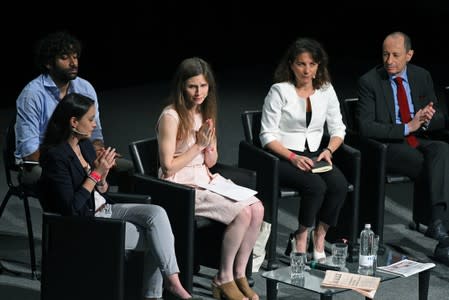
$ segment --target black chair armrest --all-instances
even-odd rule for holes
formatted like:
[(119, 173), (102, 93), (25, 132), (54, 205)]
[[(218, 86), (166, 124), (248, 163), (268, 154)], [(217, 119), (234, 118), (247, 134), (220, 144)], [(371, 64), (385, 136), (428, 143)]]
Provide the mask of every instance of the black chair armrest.
[[(74, 298), (82, 299), (85, 294), (83, 291), (87, 290), (94, 300), (105, 297), (109, 299), (123, 299), (124, 292), (125, 244), (125, 221), (115, 219), (73, 216), (63, 216), (55, 214), (43, 213), (42, 264), (41, 293), (42, 299), (59, 299), (69, 291)], [(83, 289), (73, 289), (74, 282), (80, 285)], [(106, 290), (98, 288), (102, 286), (108, 286)], [(89, 266), (96, 266), (90, 269)]]
[(149, 204), (153, 201), (151, 201), (151, 196), (147, 195), (138, 194), (130, 193), (109, 192), (108, 192), (107, 195), (110, 199), (117, 203), (132, 203)]
[(37, 161), (28, 160), (24, 160), (21, 162), (21, 166), (32, 166), (39, 165), (39, 162)]
[(351, 190), (360, 186), (360, 177), (361, 159), (361, 155), (360, 151), (346, 144), (342, 144), (338, 150), (334, 154), (334, 160), (339, 169), (342, 171), (348, 181), (349, 184), (352, 185)]
[(366, 168), (368, 174), (373, 174), (372, 179), (382, 178), (384, 180), (386, 173), (386, 157), (387, 145), (383, 143), (373, 139), (369, 138), (360, 138), (360, 151), (365, 154), (362, 159), (362, 168)]
[(430, 131), (428, 132), (428, 136), (432, 139), (437, 140), (444, 141), (448, 143), (449, 143), (449, 130), (445, 129), (441, 129), (441, 130)]
[(235, 183), (242, 186), (253, 189), (257, 189), (256, 182), (257, 184), (256, 172), (252, 170), (236, 167), (219, 163), (218, 163), (211, 168), (211, 172), (216, 173), (220, 173), (224, 177), (230, 179)]
[(151, 195), (152, 204), (158, 205), (164, 208), (169, 218), (173, 232), (176, 237), (175, 248), (178, 264), (183, 271), (180, 275), (181, 282), (187, 290), (192, 291), (193, 284), (193, 280), (192, 276), (193, 272), (195, 217), (194, 219), (195, 197), (195, 188), (152, 177), (145, 175), (136, 174), (133, 176), (134, 182), (135, 193), (145, 195)]
[(360, 226), (364, 223), (371, 223), (374, 232), (380, 235), (381, 239), (379, 244), (383, 244), (383, 225), (384, 221), (385, 193), (386, 163), (386, 156), (387, 146), (386, 144), (371, 138), (359, 137), (359, 150), (363, 153), (362, 160), (362, 169), (364, 174), (361, 178), (362, 201), (360, 203)]
[(257, 182), (256, 189), (258, 193), (257, 197), (264, 203), (265, 211), (265, 220), (272, 223), (273, 219), (273, 214), (277, 212), (278, 198), (280, 194), (279, 189), (278, 166), (279, 162), (279, 158), (268, 152), (245, 141), (241, 141), (239, 145), (239, 150), (238, 167), (256, 171)]

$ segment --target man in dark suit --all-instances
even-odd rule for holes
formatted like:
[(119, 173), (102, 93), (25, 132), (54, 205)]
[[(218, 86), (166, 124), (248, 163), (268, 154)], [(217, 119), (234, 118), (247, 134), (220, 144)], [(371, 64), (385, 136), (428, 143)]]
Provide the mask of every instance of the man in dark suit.
[(410, 38), (402, 32), (395, 32), (388, 35), (383, 42), (383, 65), (375, 67), (362, 76), (359, 81), (359, 98), (357, 110), (357, 118), (360, 135), (379, 140), (388, 144), (386, 162), (387, 172), (402, 174), (408, 176), (415, 181), (415, 195), (426, 195), (420, 201), (427, 201), (431, 215), (431, 220), (425, 235), (440, 241), (435, 250), (435, 256), (449, 266), (449, 237), (444, 223), (448, 221), (449, 185), (449, 146), (446, 142), (428, 139), (428, 135), (433, 131), (445, 128), (445, 115), (437, 108), (436, 97), (431, 76), (427, 70), (409, 63), (413, 55)]

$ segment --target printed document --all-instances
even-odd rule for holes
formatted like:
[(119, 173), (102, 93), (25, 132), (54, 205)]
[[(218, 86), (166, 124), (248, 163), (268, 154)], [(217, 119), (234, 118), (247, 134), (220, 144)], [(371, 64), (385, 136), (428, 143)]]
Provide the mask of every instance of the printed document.
[(402, 260), (387, 266), (377, 267), (377, 270), (387, 273), (391, 273), (403, 277), (407, 277), (417, 273), (419, 273), (425, 270), (435, 267), (435, 263), (423, 263), (407, 259)]
[(212, 180), (209, 184), (198, 184), (199, 187), (206, 189), (229, 198), (236, 201), (243, 201), (250, 200), (248, 199), (258, 193), (257, 191), (238, 185), (234, 183), (230, 180), (226, 179), (221, 176), (218, 176)]
[(345, 272), (327, 270), (324, 278), (320, 286), (334, 288), (342, 288), (351, 289), (359, 293), (368, 298), (373, 299), (377, 289), (380, 283), (380, 278), (378, 277), (368, 276)]

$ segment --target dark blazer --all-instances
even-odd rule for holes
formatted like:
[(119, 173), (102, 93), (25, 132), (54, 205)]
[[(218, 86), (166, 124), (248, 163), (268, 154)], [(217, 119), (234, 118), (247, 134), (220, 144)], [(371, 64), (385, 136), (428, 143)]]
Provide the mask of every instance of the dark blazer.
[[(75, 153), (68, 143), (63, 143), (59, 145), (51, 148), (45, 153), (41, 155), (40, 162), (42, 169), (42, 174), (40, 180), (39, 189), (40, 199), (45, 211), (53, 212), (65, 215), (94, 216), (94, 192), (91, 193), (82, 186), (86, 179), (87, 175)], [(93, 167), (96, 153), (89, 139), (81, 140), (79, 144), (82, 153), (86, 161)], [(104, 195), (102, 195), (106, 198), (107, 202), (112, 202)]]
[[(361, 135), (389, 142), (404, 142), (404, 124), (396, 124), (393, 90), (390, 84), (389, 77), (383, 66), (381, 65), (370, 70), (359, 79), (358, 88), (359, 99), (357, 108), (356, 117), (359, 129)], [(411, 91), (412, 101), (415, 112), (424, 107), (430, 102), (433, 101), (436, 112), (430, 123), (428, 130), (437, 130), (445, 127), (445, 119), (444, 114), (440, 111), (435, 93), (432, 79), (430, 74), (427, 70), (412, 64), (407, 64), (407, 74)], [(424, 132), (420, 129), (416, 134), (421, 137), (423, 137)]]

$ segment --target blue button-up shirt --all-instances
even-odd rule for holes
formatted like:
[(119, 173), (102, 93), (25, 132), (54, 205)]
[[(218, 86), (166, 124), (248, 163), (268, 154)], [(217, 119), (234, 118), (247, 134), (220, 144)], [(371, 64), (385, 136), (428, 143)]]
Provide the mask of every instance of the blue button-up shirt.
[[(401, 74), (396, 76), (390, 76), (390, 83), (392, 87), (394, 97), (395, 105), (395, 110), (396, 124), (401, 124), (403, 123), (400, 116), (399, 108), (399, 104), (397, 96), (397, 85), (394, 80), (397, 77), (402, 77), (403, 81), (403, 85), (405, 89), (406, 94), (410, 112), (412, 118), (414, 117), (415, 113), (411, 95), (410, 88), (407, 75), (406, 70)], [(406, 136), (410, 134), (408, 126), (404, 126), (404, 136)]]
[[(24, 157), (28, 156), (37, 151), (43, 140), (46, 128), (49, 120), (59, 101), (60, 90), (49, 75), (42, 74), (26, 85), (16, 101), (17, 113), (15, 129), (16, 137), (16, 148), (15, 155), (18, 162)], [(100, 121), (97, 96), (94, 88), (89, 82), (79, 77), (70, 82), (68, 93), (78, 93), (88, 97), (94, 100), (96, 109), (95, 121), (97, 125), (92, 134), (91, 140), (103, 140), (102, 130)]]

